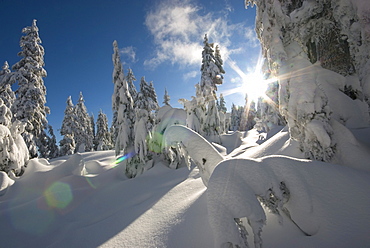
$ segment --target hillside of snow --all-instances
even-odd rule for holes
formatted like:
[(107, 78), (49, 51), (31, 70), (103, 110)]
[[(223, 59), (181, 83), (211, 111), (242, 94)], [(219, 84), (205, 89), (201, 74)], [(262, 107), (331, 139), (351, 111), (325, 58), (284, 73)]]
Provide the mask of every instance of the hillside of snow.
[[(222, 243), (229, 242), (242, 245), (246, 242), (252, 247), (254, 242), (265, 247), (369, 247), (370, 239), (368, 232), (370, 220), (369, 206), (370, 170), (368, 163), (370, 159), (370, 128), (352, 130), (353, 143), (347, 147), (341, 158), (358, 154), (359, 158), (346, 166), (302, 160), (296, 145), (290, 140), (286, 129), (277, 128), (270, 134), (258, 133), (255, 129), (245, 133), (235, 133), (222, 136), (224, 146), (217, 145), (215, 149), (203, 156), (215, 159), (212, 154), (220, 154), (221, 159), (215, 167), (206, 188), (203, 183), (198, 167), (171, 169), (157, 157), (153, 168), (133, 179), (127, 178), (122, 167), (115, 164), (114, 151), (89, 152), (47, 161), (43, 159), (31, 159), (23, 177), (10, 179), (2, 172), (0, 179), (0, 241), (1, 247), (215, 247)], [(190, 154), (199, 154), (199, 145), (206, 146), (202, 141), (189, 134), (186, 144)], [(280, 200), (271, 205), (271, 195)], [(367, 167), (357, 164), (361, 160)], [(235, 217), (241, 224), (236, 226)]]

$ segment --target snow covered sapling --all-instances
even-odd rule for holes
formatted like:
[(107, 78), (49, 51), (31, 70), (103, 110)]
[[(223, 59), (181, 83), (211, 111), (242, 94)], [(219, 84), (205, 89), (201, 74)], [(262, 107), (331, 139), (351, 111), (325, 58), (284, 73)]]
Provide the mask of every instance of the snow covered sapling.
[(61, 129), (60, 128), (60, 133), (63, 137), (63, 138), (60, 142), (60, 154), (61, 156), (73, 154), (75, 150), (75, 146), (74, 135), (76, 131), (75, 129), (76, 123), (76, 117), (74, 111), (74, 106), (72, 102), (71, 96), (69, 96), (67, 100), (67, 104), (66, 108), (64, 112), (64, 116)]
[(169, 100), (170, 102), (170, 96), (169, 96), (166, 88), (165, 87), (165, 91), (163, 104), (170, 106)]
[(6, 106), (10, 109), (13, 104), (15, 100), (15, 95), (11, 87), (14, 82), (15, 78), (12, 74), (9, 68), (8, 62), (6, 61), (5, 61), (1, 71), (0, 72), (0, 97), (3, 101)]
[(97, 130), (95, 138), (95, 144), (97, 144), (97, 151), (108, 150), (112, 148), (111, 137), (108, 128), (108, 120), (106, 115), (100, 110), (96, 124), (97, 126)]
[(91, 151), (93, 147), (93, 136), (91, 122), (90, 117), (87, 112), (87, 109), (84, 103), (85, 102), (83, 96), (82, 92), (80, 92), (79, 100), (74, 109), (75, 120), (76, 125), (75, 128), (74, 137), (76, 144), (76, 148), (75, 152), (80, 152)]

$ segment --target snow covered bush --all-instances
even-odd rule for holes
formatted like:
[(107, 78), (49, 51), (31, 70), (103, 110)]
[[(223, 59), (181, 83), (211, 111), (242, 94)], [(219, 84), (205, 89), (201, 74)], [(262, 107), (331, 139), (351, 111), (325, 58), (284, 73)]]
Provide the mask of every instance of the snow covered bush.
[(151, 138), (149, 142), (149, 149), (153, 152), (159, 154), (163, 154), (164, 159), (168, 162), (170, 168), (174, 168), (175, 169), (184, 166), (189, 166), (189, 158), (187, 155), (186, 151), (182, 146), (181, 142), (177, 142), (170, 145), (166, 145), (164, 138), (164, 134), (168, 128), (174, 125), (186, 125), (186, 112), (182, 109), (173, 108), (169, 105), (165, 105), (157, 111), (156, 124), (152, 131)]
[(29, 159), (28, 150), (26, 145), (21, 135), (24, 131), (24, 125), (19, 121), (15, 121), (9, 128), (6, 126), (0, 124), (0, 170), (8, 173), (12, 172), (16, 175), (21, 175)]

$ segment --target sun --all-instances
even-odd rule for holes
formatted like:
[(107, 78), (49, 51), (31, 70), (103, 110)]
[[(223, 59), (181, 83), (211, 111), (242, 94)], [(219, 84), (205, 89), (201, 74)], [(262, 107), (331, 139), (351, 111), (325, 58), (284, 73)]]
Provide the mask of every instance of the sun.
[(270, 80), (265, 80), (262, 74), (258, 72), (252, 72), (254, 73), (247, 74), (242, 77), (242, 83), (240, 87), (240, 92), (245, 95), (246, 93), (249, 99), (255, 101), (257, 104), (257, 102), (260, 97), (264, 98), (266, 94), (265, 95)]

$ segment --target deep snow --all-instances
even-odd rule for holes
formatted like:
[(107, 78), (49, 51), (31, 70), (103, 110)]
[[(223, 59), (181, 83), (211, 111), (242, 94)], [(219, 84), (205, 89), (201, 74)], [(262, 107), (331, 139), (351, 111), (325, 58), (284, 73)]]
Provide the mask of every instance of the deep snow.
[[(207, 189), (203, 184), (198, 167), (171, 169), (157, 159), (153, 168), (134, 179), (127, 179), (122, 168), (115, 165), (114, 151), (89, 152), (50, 160), (34, 159), (29, 162), (26, 172), (20, 179), (11, 180), (1, 173), (0, 210), (0, 247), (211, 247), (226, 240), (235, 243), (239, 242), (233, 218), (247, 217), (252, 224), (260, 218), (265, 219), (267, 224), (261, 226), (263, 247), (369, 247), (370, 239), (368, 232), (370, 220), (369, 205), (370, 172), (365, 166), (370, 160), (369, 144), (370, 128), (353, 130), (353, 142), (342, 155), (360, 154), (360, 158), (347, 166), (303, 160), (295, 143), (290, 140), (286, 127), (260, 145), (262, 138), (271, 136), (252, 130), (247, 133), (231, 134), (223, 137), (225, 148), (218, 146), (226, 154), (213, 172)], [(287, 209), (295, 224), (280, 210), (281, 216), (270, 213), (259, 204), (255, 195), (262, 195), (270, 188), (274, 188), (278, 196), (277, 186), (283, 180), (290, 191), (290, 199), (283, 207)], [(249, 247), (253, 247), (253, 231), (245, 218), (241, 218), (248, 232)], [(186, 146), (199, 150), (199, 142), (188, 134)], [(359, 159), (363, 160), (360, 169), (353, 168)], [(260, 157), (277, 154), (286, 155), (282, 157)], [(233, 227), (222, 231), (228, 224)]]

